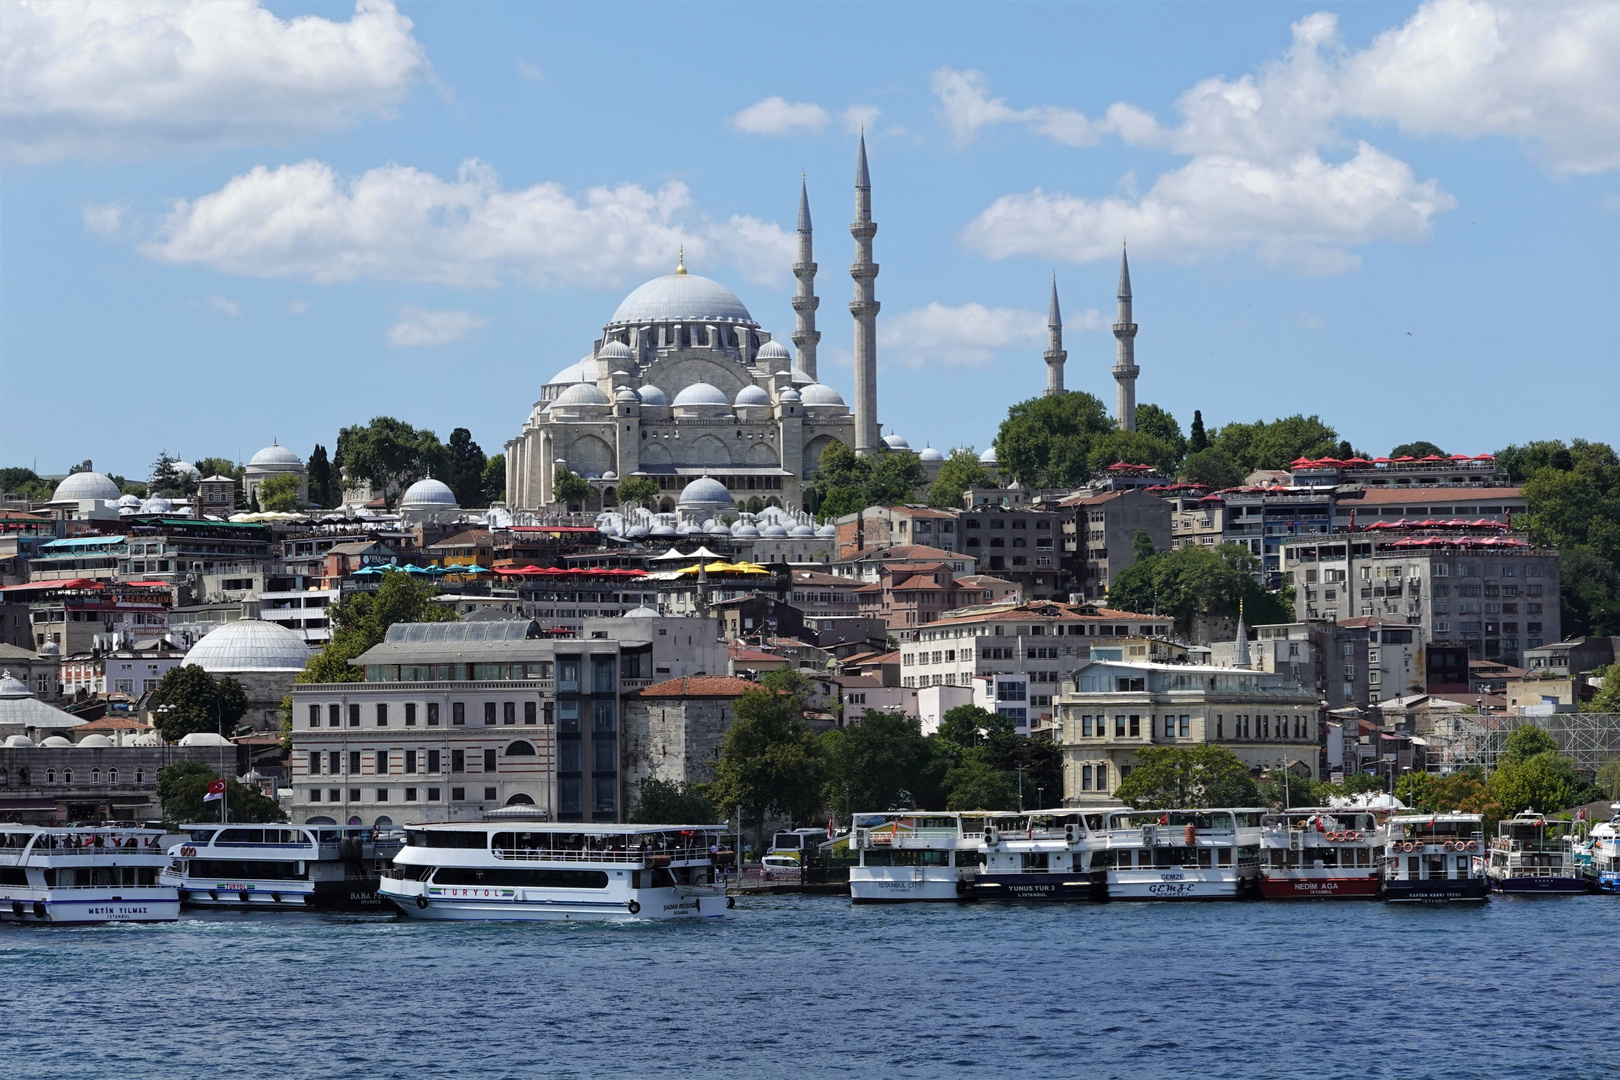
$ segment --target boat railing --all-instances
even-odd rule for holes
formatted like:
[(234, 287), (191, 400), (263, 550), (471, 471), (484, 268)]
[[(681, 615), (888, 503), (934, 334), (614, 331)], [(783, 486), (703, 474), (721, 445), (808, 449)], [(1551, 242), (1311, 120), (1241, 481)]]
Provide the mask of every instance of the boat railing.
[[(1152, 847), (1181, 847), (1199, 845), (1218, 845), (1231, 846), (1237, 843), (1237, 832), (1232, 829), (1199, 828), (1195, 832), (1189, 845), (1185, 826), (1172, 825), (1168, 826), (1157, 826), (1153, 836)], [(1110, 846), (1147, 846), (1144, 827), (1108, 830), (1106, 834)]]
[(707, 862), (714, 857), (707, 848), (690, 847), (685, 848), (607, 849), (602, 850), (495, 847), (490, 849), (497, 859), (537, 862), (577, 862), (643, 864), (654, 867), (676, 863)]

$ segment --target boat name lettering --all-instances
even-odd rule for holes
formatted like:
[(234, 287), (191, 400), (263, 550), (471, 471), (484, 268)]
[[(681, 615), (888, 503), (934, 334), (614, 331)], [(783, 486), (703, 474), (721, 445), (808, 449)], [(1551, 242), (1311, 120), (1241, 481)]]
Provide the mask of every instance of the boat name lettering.
[(1185, 874), (1161, 874), (1161, 880), (1166, 881), (1180, 881), (1185, 880)]
[(115, 917), (133, 915), (143, 915), (148, 913), (148, 909), (145, 905), (138, 907), (92, 907), (87, 909), (87, 915)]
[(696, 911), (700, 910), (700, 903), (697, 899), (691, 901), (681, 902), (663, 905), (662, 910), (666, 912), (673, 912), (685, 910), (689, 910)]
[(1152, 895), (1170, 897), (1193, 895), (1196, 883), (1190, 882), (1157, 883), (1148, 885), (1146, 890)]

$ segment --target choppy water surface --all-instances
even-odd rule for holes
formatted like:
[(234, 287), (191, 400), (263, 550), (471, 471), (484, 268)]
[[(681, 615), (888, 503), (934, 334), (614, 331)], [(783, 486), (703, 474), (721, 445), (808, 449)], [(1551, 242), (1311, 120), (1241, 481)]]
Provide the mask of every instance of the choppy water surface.
[(201, 915), (167, 926), (60, 929), (0, 927), (0, 1074), (10, 1078), (202, 1077), (351, 1077), (862, 1076), (1197, 1077), (1594, 1078), (1620, 1075), (1614, 1016), (1620, 997), (1620, 896), (1491, 901), (1484, 906), (1392, 907), (1376, 902), (852, 907), (845, 899), (773, 896), (742, 900), (730, 920), (701, 924), (590, 925), (421, 923), (381, 917)]

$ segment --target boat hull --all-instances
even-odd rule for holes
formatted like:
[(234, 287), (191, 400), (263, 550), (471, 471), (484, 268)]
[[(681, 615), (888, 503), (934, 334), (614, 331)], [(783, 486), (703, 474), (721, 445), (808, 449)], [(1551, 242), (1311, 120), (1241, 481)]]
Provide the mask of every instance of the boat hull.
[(1110, 871), (1107, 875), (1106, 889), (1108, 900), (1226, 900), (1237, 899), (1253, 890), (1255, 881), (1238, 876), (1229, 871), (1195, 869), (1169, 870), (1152, 870)]
[(638, 889), (622, 900), (611, 895), (569, 896), (559, 891), (501, 887), (426, 886), (424, 890), (419, 883), (400, 883), (380, 889), (379, 895), (407, 917), (433, 921), (604, 921), (621, 922), (724, 917), (731, 900), (718, 888), (698, 894), (670, 889)]
[(1263, 874), (1259, 883), (1260, 894), (1267, 899), (1375, 899), (1379, 894), (1381, 881), (1377, 876), (1337, 877), (1308, 877), (1268, 876)]
[(180, 907), (175, 891), (169, 888), (126, 887), (117, 889), (73, 889), (71, 897), (55, 894), (50, 890), (13, 890), (0, 900), (0, 922), (43, 925), (50, 924), (74, 924), (170, 922), (179, 919)]
[(1603, 872), (1598, 874), (1593, 878), (1588, 879), (1598, 891), (1607, 892), (1620, 892), (1620, 872)]
[(1491, 888), (1497, 892), (1514, 895), (1564, 895), (1583, 894), (1590, 890), (1584, 876), (1524, 876), (1520, 877), (1491, 878)]
[(391, 908), (378, 893), (377, 879), (357, 879), (353, 881), (304, 881), (252, 880), (221, 882), (187, 879), (165, 874), (163, 880), (173, 882), (178, 891), (181, 904), (186, 907), (263, 911), (317, 911), (390, 912)]
[(961, 901), (966, 896), (970, 887), (957, 869), (948, 867), (930, 868), (898, 867), (857, 867), (850, 868), (850, 894), (853, 902), (860, 903), (927, 902)]
[(1042, 900), (1098, 900), (1106, 898), (1106, 883), (1101, 872), (1094, 881), (1092, 875), (1084, 871), (1069, 873), (1025, 873), (993, 874), (979, 873), (971, 882), (972, 895), (977, 899)]
[(1485, 878), (1441, 879), (1410, 881), (1388, 879), (1385, 883), (1385, 898), (1387, 902), (1410, 903), (1441, 903), (1485, 900), (1489, 893), (1489, 882)]

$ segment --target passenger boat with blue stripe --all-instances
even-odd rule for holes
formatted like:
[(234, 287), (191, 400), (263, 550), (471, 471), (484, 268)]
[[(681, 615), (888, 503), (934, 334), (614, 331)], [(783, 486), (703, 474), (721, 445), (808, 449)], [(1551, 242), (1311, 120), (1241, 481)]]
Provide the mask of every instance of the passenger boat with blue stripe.
[(1576, 859), (1570, 822), (1545, 819), (1544, 815), (1528, 811), (1498, 823), (1498, 836), (1491, 846), (1487, 871), (1492, 889), (1505, 894), (1541, 895), (1565, 895), (1585, 893), (1588, 889), (1586, 877)]
[(714, 918), (723, 916), (732, 902), (715, 878), (716, 851), (725, 832), (723, 826), (675, 825), (602, 825), (526, 822), (407, 824), (404, 844), (383, 874), (378, 892), (407, 916), (428, 920), (607, 921)]
[(1389, 820), (1383, 879), (1386, 900), (1392, 902), (1440, 903), (1484, 900), (1489, 894), (1482, 815), (1458, 813), (1393, 815)]
[(1105, 869), (1107, 899), (1151, 900), (1233, 899), (1258, 892), (1261, 818), (1267, 811), (1257, 808), (1115, 811), (1108, 814), (1107, 849), (1093, 856), (1092, 867)]
[(404, 841), (397, 831), (360, 826), (199, 823), (180, 827), (187, 839), (170, 847), (162, 882), (176, 889), (183, 906), (264, 911), (334, 910), (385, 912), (390, 908), (376, 893), (381, 872)]
[(108, 826), (42, 827), (0, 824), (0, 921), (27, 924), (66, 924), (175, 921), (180, 914), (176, 891), (158, 880), (166, 861), (160, 829)]

